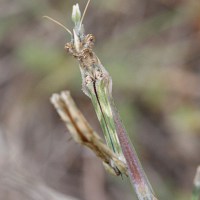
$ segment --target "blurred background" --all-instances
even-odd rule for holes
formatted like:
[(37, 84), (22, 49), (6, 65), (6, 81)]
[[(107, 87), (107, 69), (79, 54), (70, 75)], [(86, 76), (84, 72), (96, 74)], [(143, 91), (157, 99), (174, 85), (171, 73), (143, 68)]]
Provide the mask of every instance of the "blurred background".
[[(65, 43), (70, 42), (70, 36), (67, 31), (42, 16), (48, 15), (66, 26), (72, 31), (73, 25), (71, 18), (72, 5), (79, 3), (82, 13), (88, 1), (61, 0), (0, 0), (0, 7), (0, 142), (0, 200), (112, 200), (126, 200), (137, 199), (126, 177), (113, 177), (105, 172), (101, 163), (90, 150), (74, 142), (51, 104), (49, 99), (52, 93), (59, 92), (63, 90), (70, 90), (73, 98), (93, 128), (102, 136), (102, 132), (91, 102), (81, 91), (81, 77), (78, 65), (78, 61), (68, 55), (64, 48)], [(113, 94), (116, 104), (141, 161), (145, 171), (159, 199), (166, 200), (172, 199), (181, 200), (189, 200), (196, 168), (200, 163), (200, 0), (92, 0), (90, 4), (83, 22), (85, 26), (86, 34), (91, 33), (96, 37), (95, 52), (113, 79)]]

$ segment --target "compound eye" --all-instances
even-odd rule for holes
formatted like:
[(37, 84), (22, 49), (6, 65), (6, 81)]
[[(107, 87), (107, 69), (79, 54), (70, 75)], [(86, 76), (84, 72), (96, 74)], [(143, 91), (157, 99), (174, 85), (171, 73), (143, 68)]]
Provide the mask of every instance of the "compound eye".
[(102, 73), (101, 69), (98, 68), (95, 73), (95, 78), (98, 79), (102, 78), (103, 77), (103, 73)]
[(88, 34), (86, 37), (86, 40), (85, 38), (87, 46), (91, 48), (93, 47), (95, 42), (95, 38), (92, 34)]
[(65, 46), (65, 51), (66, 49), (69, 53), (71, 49), (71, 43), (66, 43)]
[(92, 83), (93, 81), (92, 77), (88, 75), (86, 75), (85, 79), (85, 83), (86, 85)]

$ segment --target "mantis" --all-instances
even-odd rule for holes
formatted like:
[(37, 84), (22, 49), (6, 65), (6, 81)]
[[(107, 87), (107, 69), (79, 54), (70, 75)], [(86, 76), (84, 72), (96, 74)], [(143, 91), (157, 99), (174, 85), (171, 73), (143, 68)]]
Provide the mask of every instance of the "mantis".
[[(72, 15), (72, 19), (75, 25), (72, 33), (65, 27), (58, 22), (46, 16), (44, 16), (48, 18), (62, 26), (71, 34), (71, 42), (65, 44), (65, 50), (75, 58), (78, 60), (82, 78), (82, 89), (85, 94), (91, 99), (106, 140), (108, 146), (117, 157), (121, 164), (119, 165), (113, 162), (111, 163), (108, 171), (113, 175), (117, 176), (123, 174), (127, 174), (139, 200), (155, 200), (157, 199), (149, 182), (143, 170), (134, 148), (125, 129), (115, 105), (112, 95), (112, 81), (111, 77), (101, 63), (99, 59), (93, 51), (92, 49), (94, 45), (95, 41), (95, 37), (91, 34), (85, 35), (84, 31), (84, 27), (82, 23), (86, 11), (90, 0), (88, 2), (84, 11), (82, 18), (81, 17), (81, 13), (79, 9), (79, 5), (77, 4), (73, 6)], [(58, 96), (53, 96), (51, 100), (54, 105), (59, 98)], [(58, 113), (60, 108), (57, 107)]]

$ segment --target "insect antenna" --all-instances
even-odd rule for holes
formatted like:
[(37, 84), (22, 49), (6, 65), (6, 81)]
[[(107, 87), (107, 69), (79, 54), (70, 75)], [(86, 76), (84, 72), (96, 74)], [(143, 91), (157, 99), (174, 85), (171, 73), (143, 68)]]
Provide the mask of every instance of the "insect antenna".
[(90, 2), (90, 0), (88, 0), (88, 1), (85, 8), (81, 19), (79, 28), (81, 28), (81, 25), (86, 12), (89, 4)]
[(72, 35), (71, 31), (68, 29), (63, 25), (57, 21), (47, 16), (42, 16), (45, 18), (47, 18), (52, 21), (56, 23), (62, 27), (70, 33), (70, 35)]

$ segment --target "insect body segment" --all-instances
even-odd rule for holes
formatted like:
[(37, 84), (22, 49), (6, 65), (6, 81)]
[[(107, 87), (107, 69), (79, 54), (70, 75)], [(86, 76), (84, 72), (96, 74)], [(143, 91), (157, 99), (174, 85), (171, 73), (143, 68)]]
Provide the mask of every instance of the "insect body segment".
[[(116, 164), (115, 159), (111, 159), (108, 166), (104, 162), (104, 167), (112, 174), (118, 175), (122, 174), (128, 174), (130, 180), (134, 187), (139, 200), (153, 200), (154, 196), (153, 191), (142, 169), (140, 162), (134, 149), (132, 146), (122, 122), (115, 107), (112, 96), (112, 79), (95, 54), (92, 49), (95, 39), (93, 35), (89, 34), (85, 36), (84, 32), (84, 28), (82, 23), (81, 14), (79, 9), (78, 4), (73, 6), (72, 18), (75, 23), (75, 28), (74, 26), (71, 42), (65, 45), (65, 49), (74, 57), (79, 61), (79, 65), (82, 77), (82, 88), (84, 92), (91, 100), (95, 109), (97, 116), (102, 128), (107, 144), (113, 152), (117, 155), (118, 160)], [(110, 170), (107, 169), (110, 165)]]
[(72, 17), (75, 24), (73, 31), (71, 42), (65, 45), (65, 49), (75, 58), (79, 61), (80, 70), (82, 75), (82, 88), (86, 95), (91, 99), (93, 104), (105, 136), (108, 145), (112, 150), (116, 154), (123, 164), (121, 170), (116, 167), (115, 163), (111, 164), (116, 174), (119, 175), (122, 173), (126, 173), (127, 168), (126, 167), (126, 162), (123, 155), (119, 142), (116, 131), (112, 114), (112, 110), (109, 103), (109, 94), (111, 94), (112, 88), (112, 80), (108, 73), (102, 65), (100, 61), (92, 49), (94, 45), (95, 41), (95, 37), (91, 34), (85, 35), (83, 26), (80, 21), (80, 14), (76, 14), (76, 12), (80, 12), (76, 4), (73, 8)]
[[(84, 37), (83, 31), (83, 24), (82, 29), (78, 29), (80, 23), (75, 23), (75, 29), (74, 27), (71, 43), (67, 43), (64, 48), (75, 58), (79, 61), (80, 70), (82, 75), (82, 82), (83, 90), (86, 95), (90, 97), (97, 113), (98, 118), (102, 127), (104, 133), (107, 132), (106, 140), (109, 147), (117, 154), (118, 158), (121, 151), (122, 152), (119, 146), (119, 153), (115, 146), (112, 142), (113, 140), (110, 131), (110, 126), (112, 126), (112, 130), (115, 130), (114, 121), (112, 116), (111, 109), (108, 109), (105, 104), (109, 100), (105, 100), (102, 104), (99, 100), (100, 96), (99, 89), (103, 89), (108, 86), (111, 79), (107, 72), (103, 67), (99, 59), (92, 50), (95, 41), (95, 37), (91, 34), (89, 34)], [(127, 171), (126, 165), (123, 160), (121, 165), (117, 165), (122, 167), (120, 171), (112, 159), (109, 164), (113, 167), (113, 172), (111, 173), (111, 170), (108, 172), (112, 174), (119, 175), (121, 174), (121, 172), (126, 174), (126, 169)], [(107, 116), (111, 119), (112, 125), (107, 123)], [(110, 113), (105, 116), (105, 109)], [(112, 132), (113, 136), (117, 138), (117, 134)], [(106, 84), (101, 87), (101, 83), (105, 82), (106, 80)], [(105, 169), (108, 170), (108, 166), (104, 164)], [(106, 95), (105, 93), (102, 95)]]
[[(82, 76), (83, 84), (83, 89), (85, 93), (89, 96), (86, 88), (84, 87), (89, 83), (98, 80), (103, 77), (103, 76), (108, 74), (101, 64), (98, 58), (92, 50), (92, 48), (94, 45), (95, 41), (95, 37), (91, 34), (89, 34), (84, 37), (83, 26), (82, 24), (82, 29), (78, 29), (77, 26), (79, 27), (79, 23), (76, 23), (73, 31), (75, 35), (72, 35), (72, 39), (70, 43), (66, 43), (65, 45), (65, 49), (75, 58), (79, 61), (80, 68)], [(78, 30), (78, 33), (75, 31)]]
[[(90, 77), (94, 82), (96, 76), (96, 72), (95, 69), (97, 68), (97, 72), (101, 71), (98, 67), (94, 66), (98, 63), (98, 59), (92, 50), (93, 45), (94, 47), (95, 37), (91, 34), (86, 35), (84, 39), (83, 39), (76, 34), (75, 29), (74, 30), (74, 39), (72, 39), (71, 43), (66, 43), (65, 45), (65, 49), (75, 58), (79, 60), (80, 67), (83, 72), (85, 79), (86, 77), (90, 76)], [(87, 78), (84, 84), (87, 83), (88, 78)]]

